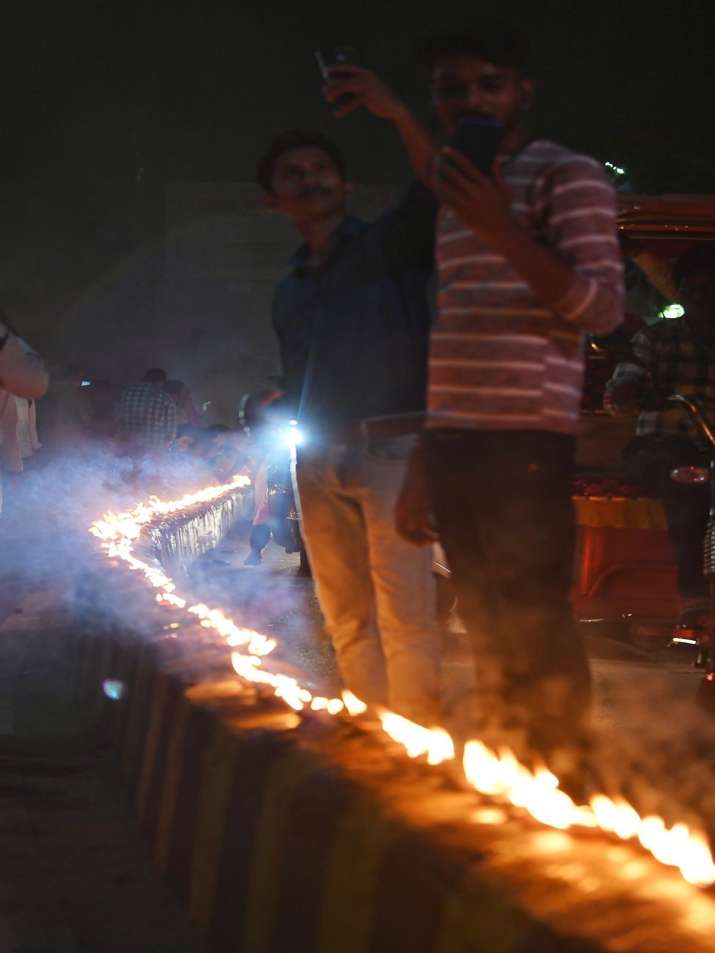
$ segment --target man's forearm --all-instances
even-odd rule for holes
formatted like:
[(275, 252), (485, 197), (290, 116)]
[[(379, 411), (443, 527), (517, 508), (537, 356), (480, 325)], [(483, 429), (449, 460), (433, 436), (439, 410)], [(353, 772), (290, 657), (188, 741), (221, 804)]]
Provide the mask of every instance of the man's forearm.
[(432, 166), (434, 157), (436, 153), (436, 146), (432, 138), (424, 127), (415, 117), (405, 104), (401, 104), (399, 109), (392, 118), (401, 138), (415, 175), (427, 186), (431, 188), (432, 180)]
[(494, 249), (501, 253), (528, 284), (534, 293), (546, 307), (553, 307), (568, 294), (574, 283), (574, 272), (548, 249), (534, 240), (530, 234), (515, 222), (508, 231), (498, 239), (498, 247)]
[(549, 249), (539, 243), (524, 229), (515, 222), (495, 242), (494, 248), (503, 255), (527, 283), (541, 303), (556, 314), (586, 330), (598, 334), (608, 333), (622, 321), (621, 305), (615, 292), (610, 296), (608, 287), (603, 287), (593, 279), (586, 279), (562, 261)]

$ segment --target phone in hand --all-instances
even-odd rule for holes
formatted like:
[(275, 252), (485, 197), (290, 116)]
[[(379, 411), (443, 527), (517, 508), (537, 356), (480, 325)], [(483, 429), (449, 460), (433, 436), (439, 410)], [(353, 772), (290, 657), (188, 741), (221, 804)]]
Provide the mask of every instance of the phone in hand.
[(314, 52), (315, 58), (322, 76), (327, 83), (330, 79), (330, 71), (342, 65), (357, 65), (358, 57), (357, 52), (353, 47), (347, 46), (336, 46), (318, 49)]
[(459, 120), (451, 145), (472, 161), (484, 175), (491, 176), (492, 166), (497, 154), (504, 132), (504, 125), (495, 119), (477, 114), (464, 114)]
[[(314, 55), (323, 80), (327, 83), (333, 78), (340, 75), (339, 70), (340, 65), (358, 65), (358, 55), (355, 48), (348, 46), (336, 46), (323, 48), (314, 51)], [(339, 107), (348, 103), (352, 97), (346, 95), (340, 97), (335, 101), (334, 105)]]

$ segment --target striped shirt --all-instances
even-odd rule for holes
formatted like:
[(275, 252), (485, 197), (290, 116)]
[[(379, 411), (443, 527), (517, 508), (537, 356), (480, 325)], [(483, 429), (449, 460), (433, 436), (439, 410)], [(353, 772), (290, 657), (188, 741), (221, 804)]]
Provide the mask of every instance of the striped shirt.
[(439, 270), (438, 319), (431, 336), (429, 375), (429, 426), (480, 429), (530, 429), (569, 433), (577, 430), (583, 375), (583, 332), (606, 334), (623, 320), (623, 271), (617, 238), (615, 193), (599, 163), (552, 143), (538, 139), (502, 164), (502, 175), (512, 194), (511, 211), (518, 223), (573, 270), (573, 281), (562, 301), (547, 309), (503, 255), (494, 252), (447, 207), (440, 209), (437, 228), (437, 258)]
[[(694, 337), (686, 318), (662, 320), (635, 335), (632, 342), (633, 355), (638, 364), (626, 362), (618, 364), (606, 388), (606, 404), (611, 391), (615, 391), (619, 383), (632, 382), (653, 387), (656, 393), (663, 396), (677, 393), (697, 401), (709, 418), (715, 420), (715, 351)], [(676, 406), (658, 410), (644, 410), (639, 415), (635, 431), (638, 436), (679, 436), (699, 440), (700, 434), (685, 411)]]

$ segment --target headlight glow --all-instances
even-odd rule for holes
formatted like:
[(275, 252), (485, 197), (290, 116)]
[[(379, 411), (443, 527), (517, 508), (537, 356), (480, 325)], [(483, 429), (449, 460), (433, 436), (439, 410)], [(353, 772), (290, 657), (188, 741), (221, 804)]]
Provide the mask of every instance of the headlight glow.
[(292, 450), (299, 446), (303, 445), (305, 441), (305, 434), (298, 428), (297, 421), (291, 420), (283, 435), (285, 442), (288, 446)]

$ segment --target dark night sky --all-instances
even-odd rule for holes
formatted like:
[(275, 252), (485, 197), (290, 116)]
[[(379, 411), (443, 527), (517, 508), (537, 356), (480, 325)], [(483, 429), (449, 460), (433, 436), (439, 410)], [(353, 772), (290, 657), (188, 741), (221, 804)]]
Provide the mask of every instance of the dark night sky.
[[(439, 4), (440, 22), (435, 15), (435, 5), (379, 0), (291, 3), (285, 0), (209, 5), (189, 0), (174, 7), (146, 4), (139, 10), (130, 4), (54, 5), (50, 9), (26, 2), (3, 23), (4, 147), (0, 160), (1, 177), (54, 189), (100, 176), (132, 177), (138, 161), (168, 178), (250, 179), (260, 146), (275, 130), (298, 124), (322, 127), (336, 134), (349, 153), (354, 178), (364, 181), (393, 181), (405, 174), (393, 133), (368, 117), (356, 117), (336, 126), (320, 99), (312, 48), (337, 42), (358, 46), (365, 63), (379, 69), (427, 114), (425, 78), (416, 74), (411, 57), (418, 40), (436, 28), (462, 24), (476, 4), (459, 0)], [(480, 5), (481, 11), (497, 9), (529, 29), (533, 38), (540, 89), (536, 128), (577, 147), (624, 165), (632, 172), (637, 188), (715, 191), (711, 160), (715, 147), (712, 113), (715, 90), (711, 48), (715, 17), (711, 1), (684, 0), (667, 4), (662, 14), (655, 3), (626, 0), (622, 4), (508, 0)]]

